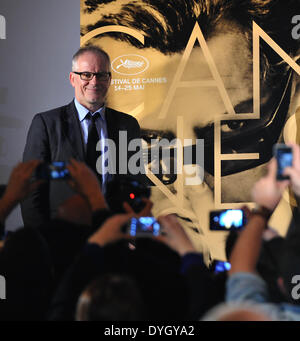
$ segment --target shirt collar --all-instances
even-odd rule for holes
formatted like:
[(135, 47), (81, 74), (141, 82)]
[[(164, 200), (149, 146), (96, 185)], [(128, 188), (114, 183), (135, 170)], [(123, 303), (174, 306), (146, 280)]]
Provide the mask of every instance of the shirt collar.
[[(80, 122), (82, 122), (85, 118), (88, 112), (89, 113), (90, 112), (88, 109), (78, 102), (76, 98), (75, 97), (74, 101), (76, 109), (77, 109), (78, 115)], [(93, 115), (97, 112), (98, 112), (103, 120), (105, 120), (105, 105), (104, 105), (95, 112), (91, 114)]]

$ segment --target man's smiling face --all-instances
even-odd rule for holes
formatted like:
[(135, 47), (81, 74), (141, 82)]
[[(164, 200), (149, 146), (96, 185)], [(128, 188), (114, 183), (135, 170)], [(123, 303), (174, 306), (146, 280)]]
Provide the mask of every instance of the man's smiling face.
[[(75, 96), (79, 103), (86, 107), (88, 109), (94, 112), (103, 106), (110, 83), (110, 79), (104, 81), (99, 79), (95, 76), (89, 81), (85, 81), (80, 78), (80, 75), (70, 72), (70, 84), (74, 87), (75, 91)], [(105, 58), (99, 55), (92, 52), (86, 52), (79, 56), (75, 64), (75, 69), (72, 71), (81, 72), (91, 72), (95, 73), (104, 72), (109, 72), (109, 64)]]

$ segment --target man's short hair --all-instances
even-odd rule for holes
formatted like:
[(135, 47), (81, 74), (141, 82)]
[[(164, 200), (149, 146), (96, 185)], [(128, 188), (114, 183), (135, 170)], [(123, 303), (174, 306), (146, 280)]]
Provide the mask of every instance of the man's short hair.
[(89, 52), (99, 56), (106, 59), (108, 65), (110, 66), (110, 58), (108, 54), (101, 48), (97, 46), (91, 45), (87, 45), (89, 46), (84, 46), (79, 48), (77, 52), (73, 55), (72, 62), (72, 69), (73, 71), (76, 67), (76, 63), (79, 57), (84, 54)]

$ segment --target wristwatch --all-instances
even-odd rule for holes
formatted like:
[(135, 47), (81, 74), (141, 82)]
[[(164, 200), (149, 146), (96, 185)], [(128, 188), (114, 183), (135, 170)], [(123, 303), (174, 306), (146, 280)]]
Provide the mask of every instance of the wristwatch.
[(263, 217), (264, 219), (269, 220), (271, 216), (273, 213), (273, 211), (266, 207), (261, 205), (257, 205), (251, 212), (251, 214), (259, 215)]

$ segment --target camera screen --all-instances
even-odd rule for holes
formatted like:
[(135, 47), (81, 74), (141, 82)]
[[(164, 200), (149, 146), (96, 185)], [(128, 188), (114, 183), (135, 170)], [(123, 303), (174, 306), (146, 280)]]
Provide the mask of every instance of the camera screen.
[(68, 175), (69, 177), (69, 173), (68, 169), (65, 168), (65, 163), (63, 162), (53, 162), (53, 163), (49, 165), (49, 177), (54, 180), (57, 179), (62, 179), (67, 177)]
[(227, 210), (217, 211), (210, 212), (210, 228), (213, 230), (227, 230), (238, 229), (244, 226), (246, 222), (245, 219), (244, 212), (240, 209), (231, 209)]
[(140, 217), (139, 219), (135, 218), (132, 218), (129, 227), (129, 231), (128, 231), (131, 236), (158, 236), (160, 233), (160, 226), (159, 224), (154, 217)]
[(50, 164), (45, 163), (41, 163), (37, 168), (35, 174), (36, 178), (45, 180), (49, 181), (50, 180), (64, 179), (70, 176), (69, 172), (65, 167), (65, 162), (54, 162)]

